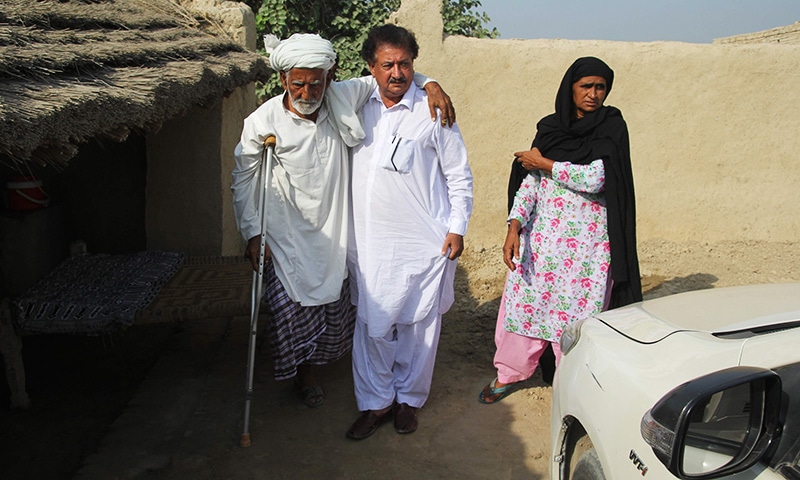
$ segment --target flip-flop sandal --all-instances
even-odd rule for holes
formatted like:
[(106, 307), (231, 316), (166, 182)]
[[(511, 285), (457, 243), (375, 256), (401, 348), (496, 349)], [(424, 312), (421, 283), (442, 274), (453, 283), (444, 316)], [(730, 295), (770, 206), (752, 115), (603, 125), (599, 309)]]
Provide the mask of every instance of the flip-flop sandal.
[(480, 403), (489, 404), (497, 403), (510, 393), (511, 389), (515, 384), (515, 383), (508, 384), (503, 387), (495, 388), (498, 378), (496, 378), (486, 386), (484, 388), (479, 394), (478, 399)]
[(299, 387), (302, 401), (305, 405), (311, 408), (319, 408), (324, 402), (325, 394), (321, 386), (317, 385), (303, 386), (297, 383), (298, 389)]

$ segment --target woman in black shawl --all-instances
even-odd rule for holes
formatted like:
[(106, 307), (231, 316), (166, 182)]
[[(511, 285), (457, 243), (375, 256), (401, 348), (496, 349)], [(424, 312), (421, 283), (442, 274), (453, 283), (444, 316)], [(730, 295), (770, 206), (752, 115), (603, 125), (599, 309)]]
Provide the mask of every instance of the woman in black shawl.
[(613, 84), (613, 71), (603, 61), (593, 57), (584, 57), (576, 60), (565, 73), (556, 97), (555, 112), (539, 121), (531, 150), (516, 153), (509, 185), (509, 204), (508, 233), (503, 249), (504, 261), (510, 270), (498, 315), (495, 339), (497, 347), (494, 363), (499, 375), (480, 392), (479, 399), (482, 403), (494, 403), (507, 395), (512, 385), (531, 377), (546, 347), (553, 346), (557, 363), (560, 358), (559, 342), (562, 330), (569, 324), (605, 309), (618, 307), (642, 300), (636, 244), (635, 205), (627, 126), (618, 108), (602, 105)]

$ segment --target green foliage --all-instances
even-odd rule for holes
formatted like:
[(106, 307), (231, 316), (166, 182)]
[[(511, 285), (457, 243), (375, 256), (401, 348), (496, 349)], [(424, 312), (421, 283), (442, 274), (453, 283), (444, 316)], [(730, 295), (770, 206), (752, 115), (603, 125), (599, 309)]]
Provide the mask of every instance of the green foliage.
[(485, 12), (477, 12), (472, 10), (481, 6), (480, 0), (451, 0), (443, 4), (442, 15), (444, 26), (444, 33), (452, 35), (460, 35), (479, 38), (495, 38), (499, 35), (499, 31), (495, 27), (490, 30), (486, 29), (483, 25), (491, 21), (489, 17)]
[[(368, 68), (360, 58), (360, 49), (370, 29), (385, 22), (389, 15), (400, 7), (401, 0), (262, 0), (256, 14), (259, 50), (263, 53), (263, 34), (270, 33), (283, 40), (294, 33), (316, 33), (331, 41), (338, 57), (338, 75), (340, 79), (369, 74)], [(499, 33), (496, 28), (490, 31), (482, 26), (490, 20), (486, 14), (473, 11), (481, 5), (479, 0), (449, 0), (443, 4), (444, 33), (478, 37), (496, 38)], [(262, 101), (283, 91), (277, 74), (267, 82), (257, 86), (257, 92)], [(251, 6), (259, 0), (248, 0)]]

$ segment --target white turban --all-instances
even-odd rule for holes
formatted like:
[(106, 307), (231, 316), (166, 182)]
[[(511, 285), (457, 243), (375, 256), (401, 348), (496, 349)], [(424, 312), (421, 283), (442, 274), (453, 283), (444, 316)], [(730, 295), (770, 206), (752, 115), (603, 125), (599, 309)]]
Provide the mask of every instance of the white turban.
[(271, 34), (270, 38), (265, 34), (265, 47), (269, 56), (270, 66), (277, 71), (287, 71), (293, 68), (320, 68), (327, 71), (335, 64), (336, 58), (331, 42), (315, 34), (305, 34), (297, 33), (292, 35), (287, 39), (281, 41), (273, 48), (274, 42), (278, 38)]
[[(271, 34), (264, 35), (265, 50), (268, 54), (271, 67), (277, 71), (288, 71), (294, 68), (319, 68), (329, 71), (336, 62), (336, 54), (333, 49), (331, 42), (315, 34), (303, 34), (297, 33), (280, 42), (277, 37)], [(334, 81), (325, 92), (325, 100), (331, 118), (345, 143), (351, 147), (360, 143), (366, 137), (363, 128), (352, 104), (342, 92)]]

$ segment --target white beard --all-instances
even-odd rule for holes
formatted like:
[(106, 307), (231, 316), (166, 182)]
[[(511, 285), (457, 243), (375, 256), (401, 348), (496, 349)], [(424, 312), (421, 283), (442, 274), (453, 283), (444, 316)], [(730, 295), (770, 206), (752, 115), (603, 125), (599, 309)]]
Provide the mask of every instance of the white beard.
[(311, 115), (317, 111), (321, 107), (324, 96), (324, 90), (323, 93), (318, 100), (314, 101), (308, 101), (300, 99), (296, 100), (289, 95), (291, 103), (294, 109), (304, 115)]

